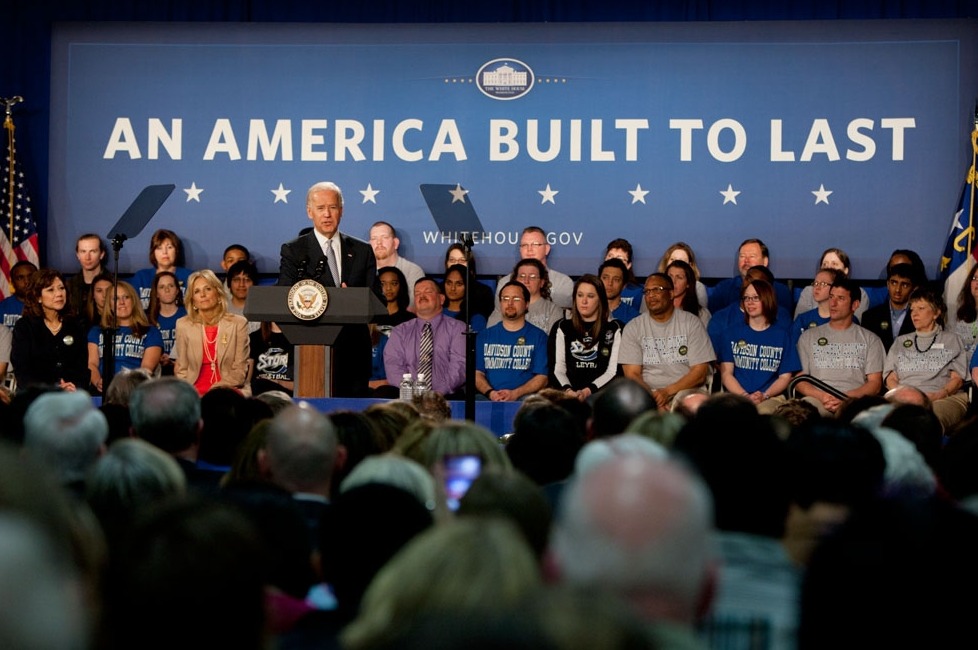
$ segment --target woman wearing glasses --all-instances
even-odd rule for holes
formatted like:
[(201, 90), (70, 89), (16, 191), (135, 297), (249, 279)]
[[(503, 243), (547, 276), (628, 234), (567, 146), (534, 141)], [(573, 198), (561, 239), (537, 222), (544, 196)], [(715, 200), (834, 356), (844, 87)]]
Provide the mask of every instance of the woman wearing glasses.
[[(516, 264), (510, 277), (514, 280), (524, 285), (530, 293), (530, 301), (526, 315), (526, 321), (536, 326), (549, 334), (556, 323), (564, 317), (564, 311), (550, 300), (549, 276), (547, 267), (537, 259), (525, 258)], [(487, 327), (490, 327), (502, 321), (502, 313), (498, 307), (489, 317)]]
[[(818, 267), (818, 271), (825, 269), (833, 269), (841, 273), (848, 278), (850, 274), (850, 257), (840, 248), (828, 248), (822, 254)], [(804, 287), (796, 301), (794, 316), (796, 319), (802, 314), (818, 306), (817, 301), (814, 297), (814, 282), (813, 285)], [(860, 288), (860, 302), (855, 314), (858, 323), (862, 315), (871, 305), (869, 297), (864, 289)]]
[(574, 301), (570, 317), (560, 321), (551, 331), (549, 345), (554, 363), (551, 374), (551, 385), (561, 389), (568, 395), (583, 401), (610, 381), (616, 376), (621, 338), (621, 324), (616, 320), (609, 320), (609, 307), (603, 284), (595, 275), (585, 274), (574, 284)]
[(722, 334), (722, 343), (716, 352), (721, 363), (720, 368), (722, 385), (726, 391), (743, 395), (752, 401), (761, 413), (771, 414), (784, 399), (782, 395), (787, 388), (793, 373), (802, 368), (791, 333), (786, 329), (775, 324), (777, 312), (777, 306), (774, 288), (767, 281), (754, 279), (741, 290), (741, 302), (744, 313), (744, 322), (730, 327)]

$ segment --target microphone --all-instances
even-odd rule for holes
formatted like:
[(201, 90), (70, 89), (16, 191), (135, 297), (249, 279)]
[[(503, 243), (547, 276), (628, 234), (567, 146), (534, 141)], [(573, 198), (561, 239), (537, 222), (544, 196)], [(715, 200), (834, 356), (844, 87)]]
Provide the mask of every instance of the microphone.
[(309, 258), (307, 257), (302, 260), (298, 266), (297, 275), (298, 280), (306, 279), (309, 276), (306, 270), (309, 262)]

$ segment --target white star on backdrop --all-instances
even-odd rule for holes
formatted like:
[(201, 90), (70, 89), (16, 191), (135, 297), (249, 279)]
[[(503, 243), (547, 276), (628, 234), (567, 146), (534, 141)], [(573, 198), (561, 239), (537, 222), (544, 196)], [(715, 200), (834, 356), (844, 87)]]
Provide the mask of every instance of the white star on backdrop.
[(459, 202), (465, 203), (465, 195), (467, 195), (468, 191), (461, 188), (460, 184), (457, 184), (455, 189), (448, 192), (453, 196), (452, 204)]
[(194, 201), (200, 203), (200, 195), (204, 190), (196, 187), (195, 182), (192, 182), (191, 188), (182, 189), (187, 195), (187, 202)]
[(822, 203), (829, 204), (828, 197), (834, 191), (825, 190), (824, 184), (820, 184), (819, 190), (812, 191), (812, 194), (816, 197), (815, 201), (815, 205)]
[(637, 184), (635, 190), (629, 190), (628, 193), (632, 195), (632, 204), (639, 202), (646, 205), (646, 201), (645, 199), (646, 195), (650, 193), (648, 190), (643, 190), (640, 184)]
[(728, 183), (728, 188), (724, 191), (720, 191), (719, 193), (724, 196), (723, 205), (730, 203), (737, 205), (736, 197), (742, 192), (740, 191), (733, 190), (732, 185)]
[(281, 181), (277, 189), (269, 190), (274, 194), (275, 198), (272, 204), (280, 202), (288, 203), (287, 197), (291, 190), (285, 189)]
[(374, 190), (369, 182), (367, 188), (359, 191), (363, 196), (363, 204), (370, 202), (376, 204), (376, 196), (379, 192), (379, 190)]
[(541, 205), (548, 202), (555, 205), (555, 195), (559, 193), (559, 191), (551, 189), (549, 182), (546, 186), (545, 190), (537, 191), (542, 196)]

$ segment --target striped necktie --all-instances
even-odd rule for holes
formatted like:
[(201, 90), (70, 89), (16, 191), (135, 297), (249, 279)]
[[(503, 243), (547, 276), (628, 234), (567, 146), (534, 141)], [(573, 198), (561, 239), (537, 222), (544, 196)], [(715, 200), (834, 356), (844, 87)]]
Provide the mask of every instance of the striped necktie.
[(431, 382), (433, 365), (433, 335), (430, 322), (424, 322), (419, 345), (418, 368), (418, 374), (423, 373), (429, 382)]
[(340, 278), (331, 239), (327, 239), (324, 252), (329, 270), (332, 277), (334, 287), (339, 287), (340, 285), (339, 280)]

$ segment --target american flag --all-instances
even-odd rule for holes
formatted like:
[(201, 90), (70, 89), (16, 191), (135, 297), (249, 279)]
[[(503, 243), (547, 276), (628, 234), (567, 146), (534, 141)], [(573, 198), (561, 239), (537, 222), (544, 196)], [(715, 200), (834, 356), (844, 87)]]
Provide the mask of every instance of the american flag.
[[(4, 125), (7, 132), (8, 149), (2, 172), (3, 189), (0, 193), (0, 212), (3, 226), (0, 230), (0, 271), (3, 275), (0, 279), (0, 299), (12, 295), (12, 287), (10, 273), (14, 264), (21, 260), (28, 260), (39, 267), (38, 244), (38, 235), (24, 178), (16, 157), (16, 148), (14, 140), (14, 126), (8, 115)], [(13, 235), (11, 240), (11, 204), (13, 217), (12, 221)]]

